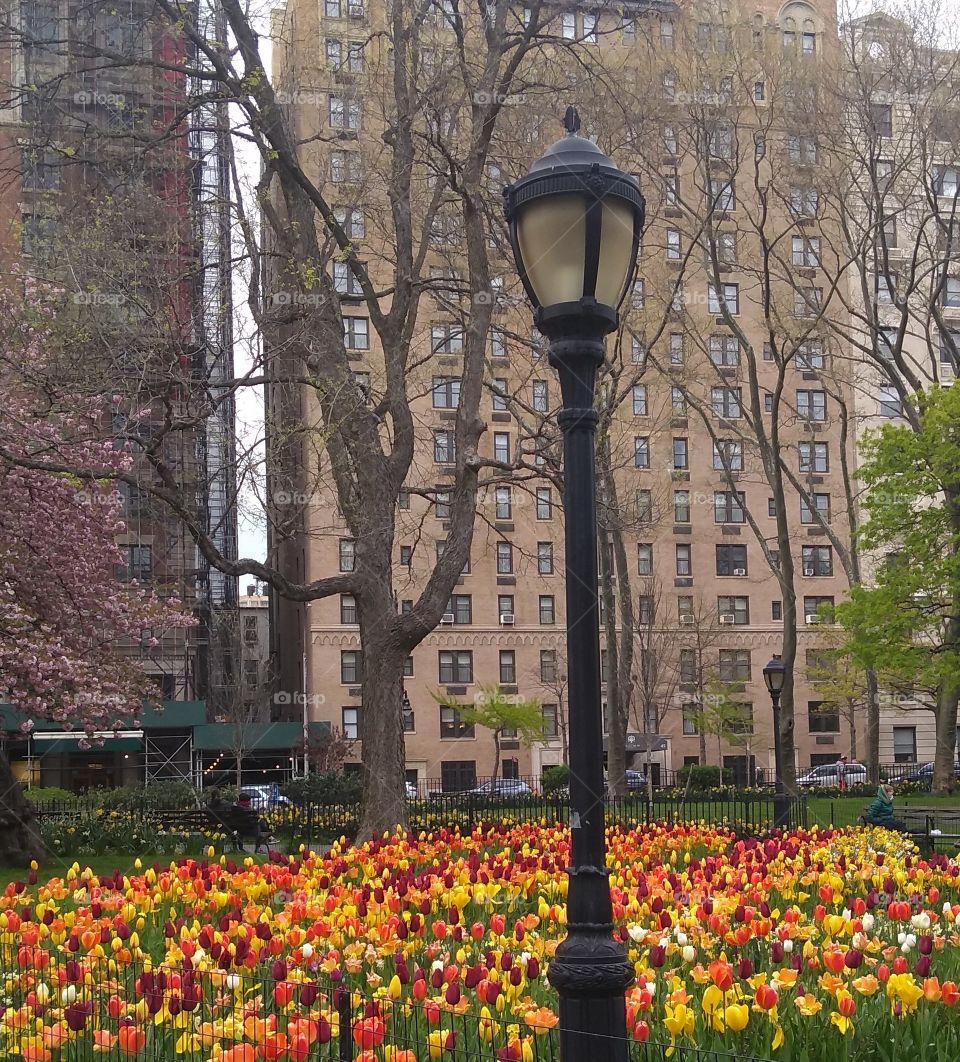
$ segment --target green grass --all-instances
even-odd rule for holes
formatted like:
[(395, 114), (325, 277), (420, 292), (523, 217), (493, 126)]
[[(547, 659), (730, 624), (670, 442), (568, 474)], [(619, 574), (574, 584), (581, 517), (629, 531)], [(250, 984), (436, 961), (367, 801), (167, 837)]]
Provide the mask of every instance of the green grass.
[[(860, 796), (828, 797), (810, 797), (807, 802), (808, 825), (822, 825), (845, 826), (854, 825), (867, 806), (872, 802), (872, 798)], [(948, 796), (933, 796), (929, 794), (913, 794), (905, 797), (895, 796), (894, 815), (899, 808), (918, 807), (947, 807), (960, 809), (960, 794)]]
[[(135, 862), (139, 857), (144, 870), (156, 863), (162, 867), (168, 866), (172, 859), (185, 858), (151, 853), (146, 853), (141, 855), (100, 855), (78, 856), (74, 860), (80, 865), (81, 871), (87, 866), (99, 876), (113, 873), (118, 868), (123, 875), (137, 873)], [(39, 881), (45, 881), (55, 877), (65, 877), (73, 861), (68, 857), (51, 857), (41, 865), (37, 873)], [(0, 867), (0, 892), (11, 882), (28, 880), (29, 868), (8, 868)], [(227, 852), (227, 858), (233, 860), (239, 864), (253, 853)], [(255, 858), (257, 862), (264, 862), (266, 857), (262, 851)]]

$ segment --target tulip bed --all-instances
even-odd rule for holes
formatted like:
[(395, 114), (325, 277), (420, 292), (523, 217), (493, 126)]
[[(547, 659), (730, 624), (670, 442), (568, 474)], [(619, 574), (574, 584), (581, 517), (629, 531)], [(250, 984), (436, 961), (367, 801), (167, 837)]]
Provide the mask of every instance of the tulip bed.
[[(569, 838), (565, 828), (524, 825), (385, 838), (354, 848), (344, 842), (322, 857), (307, 852), (261, 864), (213, 855), (99, 877), (75, 865), (62, 877), (13, 883), (0, 896), (0, 1056), (42, 1062), (99, 1057), (250, 1062), (338, 1058), (345, 1039), (360, 1062), (478, 1059), (523, 1062), (556, 1057), (557, 1000), (548, 980), (550, 961), (564, 932)], [(700, 825), (608, 830), (614, 916), (638, 977), (625, 1002), (633, 1058), (662, 1058), (656, 1042), (678, 1061), (696, 1048), (794, 1062), (917, 1058), (953, 1062), (960, 1052), (960, 866), (943, 856), (922, 860), (908, 840), (883, 830), (803, 830), (756, 840), (737, 840), (725, 829)]]

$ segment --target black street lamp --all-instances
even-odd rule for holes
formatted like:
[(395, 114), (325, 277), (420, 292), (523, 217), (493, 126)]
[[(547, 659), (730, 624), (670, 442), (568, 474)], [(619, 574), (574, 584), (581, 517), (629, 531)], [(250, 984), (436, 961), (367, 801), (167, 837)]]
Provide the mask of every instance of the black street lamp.
[(788, 805), (783, 783), (783, 770), (780, 725), (780, 699), (785, 680), (785, 666), (780, 656), (776, 653), (763, 669), (763, 677), (772, 700), (775, 761), (775, 777), (774, 816), (776, 826), (786, 826), (789, 820)]
[(645, 204), (636, 179), (624, 173), (591, 141), (578, 135), (580, 119), (572, 106), (563, 121), (568, 134), (547, 150), (524, 178), (504, 190), (507, 219), (519, 275), (534, 307), (535, 324), (550, 342), (549, 359), (559, 376), (563, 409), (557, 418), (564, 437), (564, 484), (571, 828), (567, 938), (559, 945), (548, 975), (560, 998), (559, 1027), (562, 1062), (601, 1058), (621, 1062), (628, 1058), (624, 996), (635, 975), (622, 944), (613, 937), (612, 908), (605, 857), (595, 469), (595, 434), (598, 417), (594, 404), (596, 374), (605, 356), (604, 336), (618, 326), (618, 310), (634, 279)]

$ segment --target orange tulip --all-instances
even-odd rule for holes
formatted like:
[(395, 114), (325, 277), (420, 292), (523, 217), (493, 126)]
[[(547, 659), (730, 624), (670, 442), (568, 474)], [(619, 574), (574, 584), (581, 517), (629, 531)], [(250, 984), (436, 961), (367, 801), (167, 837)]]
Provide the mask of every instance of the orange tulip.
[(136, 1055), (144, 1049), (146, 1042), (146, 1035), (144, 1031), (135, 1025), (122, 1025), (118, 1034), (118, 1043), (121, 1054)]
[(941, 987), (941, 998), (944, 1003), (949, 1006), (955, 1005), (960, 999), (960, 991), (954, 981), (944, 981)]
[(246, 1043), (241, 1043), (233, 1046), (222, 1053), (219, 1057), (219, 1062), (256, 1062), (257, 1056), (256, 1048), (252, 1044)]
[(733, 970), (729, 963), (718, 959), (709, 964), (708, 970), (713, 981), (717, 988), (724, 992), (728, 991), (733, 986)]

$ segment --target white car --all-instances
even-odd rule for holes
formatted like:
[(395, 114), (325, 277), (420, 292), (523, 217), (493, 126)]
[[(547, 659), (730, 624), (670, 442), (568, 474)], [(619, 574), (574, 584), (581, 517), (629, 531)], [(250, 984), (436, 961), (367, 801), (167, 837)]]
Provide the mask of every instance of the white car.
[[(820, 765), (797, 779), (798, 786), (812, 787), (816, 786), (833, 787), (840, 785), (839, 772), (840, 766), (839, 761), (834, 763)], [(864, 765), (854, 761), (847, 761), (844, 770), (844, 780), (846, 785), (855, 785), (867, 783), (867, 770)]]
[(292, 804), (290, 799), (280, 793), (278, 786), (269, 784), (244, 786), (240, 792), (241, 796), (249, 796), (253, 807), (259, 810), (268, 809)]

